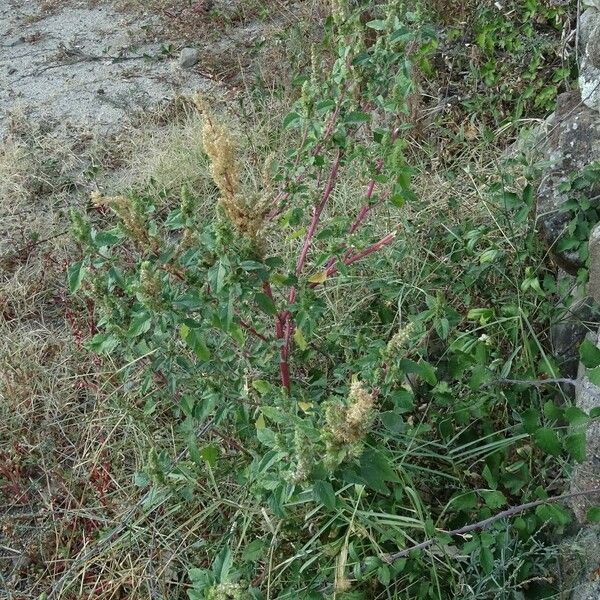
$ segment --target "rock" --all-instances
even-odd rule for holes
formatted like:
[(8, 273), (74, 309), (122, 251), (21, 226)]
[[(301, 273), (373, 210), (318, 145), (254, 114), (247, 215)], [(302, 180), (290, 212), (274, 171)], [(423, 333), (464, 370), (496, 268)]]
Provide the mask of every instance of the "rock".
[[(560, 184), (574, 173), (579, 172), (588, 164), (595, 161), (600, 154), (600, 114), (581, 103), (581, 98), (578, 90), (560, 95), (557, 100), (557, 107), (551, 122), (553, 126), (548, 137), (548, 144), (545, 158), (549, 165), (544, 174), (537, 193), (537, 217), (541, 236), (551, 250), (553, 258), (564, 270), (571, 274), (576, 274), (578, 268), (582, 266), (577, 253), (573, 251), (556, 251), (556, 245), (571, 217), (568, 213), (561, 210), (562, 205), (569, 199), (568, 193), (559, 191)], [(599, 196), (594, 201), (600, 210), (600, 190), (591, 194), (593, 198)]]
[[(568, 307), (559, 322), (552, 326), (550, 333), (553, 353), (559, 364), (561, 376), (574, 379), (577, 375), (579, 366), (579, 347), (584, 338), (590, 333), (597, 331), (600, 324), (600, 309), (590, 297), (574, 300), (570, 307)], [(565, 393), (571, 394), (575, 391), (572, 386), (565, 386)]]
[(582, 5), (587, 8), (592, 7), (597, 9), (600, 10), (600, 0), (582, 0)]
[(200, 53), (198, 49), (194, 48), (184, 48), (181, 52), (179, 60), (179, 64), (181, 68), (188, 69), (192, 67), (197, 64), (200, 58)]
[[(574, 467), (571, 477), (571, 492), (574, 493), (595, 490), (600, 490), (600, 422), (596, 420), (587, 424), (586, 435), (586, 456), (584, 461)], [(579, 372), (579, 379), (582, 383), (576, 394), (576, 406), (588, 414), (592, 409), (600, 407), (600, 388), (590, 382), (585, 373), (585, 367), (581, 364)], [(571, 506), (579, 523), (583, 524), (587, 522), (587, 510), (593, 506), (600, 504), (600, 492), (596, 494), (576, 497), (571, 500)], [(588, 338), (598, 346), (598, 333)]]
[(589, 276), (587, 288), (588, 289), (588, 293), (596, 302), (600, 304), (600, 224), (595, 226), (591, 233), (588, 241), (589, 255)]
[(572, 590), (571, 600), (598, 600), (600, 596), (600, 578), (595, 576), (600, 560), (600, 527), (595, 527), (581, 531), (576, 538), (566, 541), (563, 553), (562, 568)]
[(581, 92), (582, 100), (587, 107), (600, 112), (600, 12), (599, 8), (600, 0), (597, 1), (595, 8), (589, 8), (580, 16), (580, 46), (581, 56), (579, 74), (579, 85)]

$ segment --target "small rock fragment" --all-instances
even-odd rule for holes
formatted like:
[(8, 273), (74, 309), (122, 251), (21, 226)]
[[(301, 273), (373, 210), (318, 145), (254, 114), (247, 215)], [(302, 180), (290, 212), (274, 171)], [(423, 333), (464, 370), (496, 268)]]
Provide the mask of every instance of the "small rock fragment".
[(185, 69), (189, 69), (198, 63), (200, 57), (200, 53), (198, 49), (194, 48), (184, 48), (181, 52), (179, 60), (179, 66)]

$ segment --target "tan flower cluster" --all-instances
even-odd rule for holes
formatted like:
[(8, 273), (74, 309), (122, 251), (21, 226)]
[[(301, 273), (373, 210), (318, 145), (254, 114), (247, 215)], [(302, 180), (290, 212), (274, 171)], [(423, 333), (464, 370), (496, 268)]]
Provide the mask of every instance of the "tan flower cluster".
[(206, 101), (198, 95), (195, 99), (196, 106), (204, 116), (204, 122), (202, 132), (204, 149), (210, 160), (210, 169), (211, 175), (220, 192), (220, 202), (232, 224), (238, 232), (255, 240), (263, 225), (267, 207), (265, 202), (255, 196), (246, 197), (241, 191), (239, 170), (236, 158), (236, 146), (233, 138), (227, 128), (217, 122), (211, 114)]
[(122, 228), (127, 235), (133, 240), (139, 243), (156, 254), (160, 252), (160, 241), (149, 234), (147, 220), (140, 207), (136, 205), (132, 199), (126, 196), (104, 196), (97, 192), (91, 192), (91, 202), (96, 207), (108, 207), (120, 218)]
[(348, 457), (355, 457), (361, 455), (363, 440), (371, 428), (375, 417), (375, 402), (376, 394), (368, 391), (361, 381), (353, 380), (346, 402), (342, 403), (338, 401), (329, 402), (325, 408), (325, 426), (322, 433), (326, 448), (325, 457), (325, 464), (332, 470)]
[(407, 345), (414, 330), (414, 324), (410, 323), (399, 329), (389, 341), (387, 347), (387, 352), (388, 356), (393, 357), (400, 353), (402, 350), (406, 349)]

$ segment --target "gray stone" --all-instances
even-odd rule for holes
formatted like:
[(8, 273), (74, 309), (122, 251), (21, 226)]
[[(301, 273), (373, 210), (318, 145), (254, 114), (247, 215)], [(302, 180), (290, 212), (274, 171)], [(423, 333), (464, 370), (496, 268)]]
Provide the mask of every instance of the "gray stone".
[(582, 6), (588, 8), (588, 7), (592, 7), (600, 10), (600, 0), (582, 0)]
[(589, 268), (588, 293), (596, 302), (600, 304), (600, 224), (595, 226), (591, 233), (588, 241), (589, 255)]
[[(551, 329), (551, 339), (553, 354), (558, 361), (561, 375), (568, 378), (575, 378), (578, 372), (579, 364), (579, 347), (584, 338), (590, 333), (597, 331), (600, 324), (600, 309), (590, 297), (575, 300), (565, 311), (561, 318)], [(571, 395), (574, 391), (572, 386), (565, 386), (565, 392)]]
[[(600, 490), (600, 423), (596, 420), (588, 424), (586, 430), (586, 456), (584, 461), (573, 468), (570, 484), (571, 492), (575, 493), (596, 490)], [(600, 407), (600, 388), (590, 382), (586, 375), (586, 368), (580, 364), (579, 377), (581, 384), (576, 393), (576, 406), (588, 414), (592, 409)], [(571, 506), (579, 523), (584, 524), (588, 521), (586, 515), (589, 508), (600, 503), (600, 493), (576, 497), (571, 500)], [(598, 346), (598, 332), (587, 337)]]
[(580, 16), (580, 46), (579, 85), (581, 92), (582, 100), (587, 107), (600, 112), (600, 12), (597, 8), (589, 8)]
[(200, 53), (198, 49), (194, 48), (184, 48), (181, 52), (179, 60), (179, 64), (183, 69), (188, 69), (192, 67), (197, 64), (200, 58)]
[(567, 541), (564, 545), (562, 566), (564, 573), (567, 577), (572, 593), (571, 600), (598, 600), (600, 596), (600, 578), (595, 576), (600, 558), (600, 527), (591, 527), (583, 530), (573, 539)]
[[(579, 91), (561, 94), (557, 100), (557, 107), (552, 120), (553, 127), (549, 133), (547, 149), (545, 158), (548, 165), (537, 192), (537, 217), (540, 233), (547, 246), (551, 249), (552, 255), (557, 264), (570, 274), (575, 274), (582, 265), (577, 253), (572, 251), (556, 251), (556, 244), (561, 237), (571, 217), (568, 213), (561, 210), (562, 206), (569, 198), (568, 194), (559, 190), (559, 185), (571, 175), (582, 170), (585, 166), (594, 161), (600, 156), (600, 114), (582, 104)], [(597, 208), (600, 209), (600, 189), (591, 195), (596, 198)]]

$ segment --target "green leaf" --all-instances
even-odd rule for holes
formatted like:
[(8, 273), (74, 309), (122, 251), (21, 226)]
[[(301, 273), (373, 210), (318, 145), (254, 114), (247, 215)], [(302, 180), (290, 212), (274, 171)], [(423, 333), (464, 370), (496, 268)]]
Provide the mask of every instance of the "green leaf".
[(130, 324), (127, 334), (130, 337), (136, 337), (146, 332), (150, 329), (152, 321), (151, 315), (146, 312), (135, 315)]
[(506, 504), (507, 500), (503, 493), (496, 491), (480, 491), (480, 494), (484, 500), (485, 504), (491, 509), (496, 509), (500, 508)]
[(464, 493), (460, 493), (450, 499), (447, 506), (453, 509), (458, 510), (469, 510), (474, 508), (477, 504), (477, 498), (475, 492), (466, 492)]
[(216, 558), (212, 567), (212, 571), (217, 582), (222, 583), (228, 582), (228, 578), (231, 568), (233, 565), (233, 559), (229, 547), (225, 547)]
[(336, 495), (330, 482), (319, 480), (313, 484), (313, 493), (315, 497), (315, 500), (323, 504), (327, 509), (334, 510), (336, 507)]
[(211, 467), (215, 465), (217, 461), (219, 454), (218, 450), (214, 445), (209, 445), (200, 450), (200, 455)]
[(535, 513), (544, 522), (551, 522), (557, 525), (562, 526), (568, 525), (571, 521), (571, 515), (562, 507), (555, 504), (546, 504), (537, 507)]
[(113, 335), (106, 333), (98, 333), (88, 343), (86, 346), (91, 350), (99, 354), (110, 354), (116, 349), (119, 344), (119, 340)]
[(257, 379), (252, 381), (252, 387), (256, 390), (262, 395), (267, 394), (271, 389), (270, 383), (265, 380)]
[(484, 572), (488, 575), (492, 574), (494, 564), (493, 553), (489, 548), (485, 547), (481, 547), (480, 552), (480, 563)]
[(259, 292), (254, 297), (256, 302), (263, 312), (269, 315), (273, 316), (277, 314), (277, 310), (272, 300), (265, 293)]
[(385, 30), (386, 26), (386, 21), (384, 20), (372, 20), (368, 22), (367, 21), (366, 26), (370, 28), (378, 31), (382, 31)]
[(600, 349), (586, 337), (580, 346), (579, 351), (580, 356), (581, 360), (585, 367), (590, 368), (594, 368), (600, 366)]
[(297, 327), (294, 332), (294, 333), (293, 337), (296, 344), (300, 349), (300, 350), (305, 351), (308, 346), (302, 331), (299, 327)]
[(561, 444), (559, 439), (554, 430), (546, 427), (543, 427), (534, 432), (534, 438), (538, 447), (547, 453), (553, 456), (558, 456), (561, 451)]
[(344, 119), (344, 123), (351, 124), (369, 122), (371, 119), (370, 115), (366, 113), (358, 111), (354, 111), (347, 114)]
[(284, 118), (283, 123), (284, 128), (288, 128), (294, 126), (299, 123), (301, 119), (301, 115), (299, 113), (295, 112), (291, 112)]
[(600, 506), (595, 506), (590, 508), (589, 508), (586, 515), (587, 521), (591, 522), (592, 523), (599, 523), (600, 521)]
[(68, 267), (68, 283), (70, 292), (74, 293), (78, 291), (80, 287), (87, 270), (88, 258), (83, 259), (83, 260), (73, 264)]
[(108, 231), (97, 232), (94, 238), (94, 243), (96, 247), (104, 247), (111, 246), (117, 244), (120, 240), (120, 236), (116, 233)]
[(367, 485), (376, 491), (385, 494), (389, 493), (386, 482), (400, 483), (400, 480), (396, 472), (391, 466), (388, 460), (383, 454), (372, 449), (367, 449), (362, 454), (360, 460), (360, 475)]
[(195, 329), (191, 329), (184, 324), (180, 328), (180, 333), (182, 337), (198, 358), (202, 361), (207, 361), (211, 358), (211, 353), (205, 342), (203, 337), (199, 331)]
[(585, 461), (586, 455), (586, 436), (584, 432), (576, 432), (565, 437), (564, 444), (566, 449), (575, 461), (581, 463)]
[(533, 434), (538, 428), (540, 423), (540, 418), (539, 411), (533, 408), (528, 408), (521, 414), (521, 418), (523, 426), (525, 432), (529, 434)]

